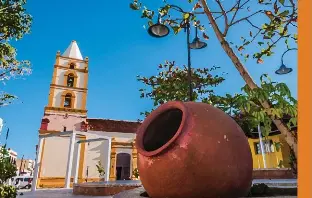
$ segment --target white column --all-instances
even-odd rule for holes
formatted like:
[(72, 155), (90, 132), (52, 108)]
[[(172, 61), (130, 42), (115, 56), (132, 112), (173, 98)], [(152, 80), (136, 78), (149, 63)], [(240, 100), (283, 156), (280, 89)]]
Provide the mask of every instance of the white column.
[(31, 189), (31, 191), (36, 191), (37, 183), (39, 172), (40, 167), (41, 163), (41, 157), (42, 149), (44, 138), (40, 138), (39, 136), (39, 141), (38, 145), (36, 158), (34, 171), (32, 184)]
[(264, 168), (268, 168), (266, 166), (266, 162), (264, 148), (262, 137), (262, 135), (260, 125), (258, 125), (258, 131), (260, 143), (261, 152), (263, 160)]
[(70, 188), (70, 182), (72, 169), (72, 165), (73, 159), (74, 149), (75, 139), (76, 133), (73, 132), (70, 137), (70, 141), (68, 157), (67, 167), (65, 181), (65, 188)]
[(106, 170), (105, 177), (105, 181), (109, 181), (110, 169), (111, 153), (111, 144), (112, 140), (110, 137), (108, 140), (108, 144), (107, 155), (108, 153), (107, 160)]
[(79, 168), (80, 154), (81, 143), (76, 143), (78, 144), (77, 147), (77, 155), (75, 167), (75, 168), (74, 183), (78, 183), (78, 176)]

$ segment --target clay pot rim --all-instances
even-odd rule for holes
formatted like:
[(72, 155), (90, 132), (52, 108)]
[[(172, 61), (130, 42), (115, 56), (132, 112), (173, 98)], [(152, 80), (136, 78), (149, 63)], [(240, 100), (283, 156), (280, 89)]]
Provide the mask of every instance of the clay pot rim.
[[(156, 155), (168, 148), (173, 142), (175, 142), (182, 132), (182, 130), (184, 127), (188, 116), (187, 109), (186, 105), (182, 102), (178, 101), (171, 101), (162, 105), (155, 110), (146, 118), (138, 129), (137, 131), (136, 144), (137, 151), (141, 154), (148, 157)], [(143, 138), (145, 134), (146, 130), (150, 124), (152, 122), (161, 114), (172, 109), (178, 109), (182, 111), (182, 117), (180, 125), (177, 131), (173, 137), (165, 144), (159, 148), (155, 150), (151, 151), (147, 151), (144, 149), (143, 142)]]

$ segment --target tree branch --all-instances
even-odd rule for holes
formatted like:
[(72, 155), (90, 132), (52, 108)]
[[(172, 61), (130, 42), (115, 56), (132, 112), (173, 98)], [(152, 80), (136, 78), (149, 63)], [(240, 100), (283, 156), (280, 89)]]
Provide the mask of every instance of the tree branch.
[[(210, 13), (217, 14), (222, 14), (222, 12), (218, 11), (213, 11)], [(191, 13), (198, 14), (205, 14), (205, 12), (203, 11), (201, 12), (193, 12)]]
[(223, 7), (223, 6), (220, 1), (221, 0), (216, 0), (216, 1), (220, 8), (223, 16), (224, 16), (225, 28), (223, 34), (225, 37), (227, 33), (229, 28), (228, 19), (226, 12)]
[(240, 7), (240, 9), (244, 7), (242, 6), (244, 6), (251, 0), (246, 0)]
[(18, 71), (22, 69), (19, 68), (13, 68), (0, 74), (0, 77), (2, 77), (9, 73), (13, 71)]
[[(235, 8), (235, 12), (232, 19), (231, 20), (230, 24), (232, 23), (234, 19), (237, 14), (238, 10), (242, 9), (250, 0), (247, 0), (242, 4), (240, 6), (241, 0), (238, 0), (236, 4), (230, 9), (227, 11), (223, 10), (225, 11), (225, 15), (227, 15), (229, 13), (234, 11)], [(216, 20), (222, 17), (223, 15), (224, 17), (224, 13), (222, 11), (220, 12), (214, 12), (210, 11), (210, 13), (214, 14), (218, 13), (216, 14), (222, 14), (214, 18)], [(205, 14), (205, 12), (201, 12), (201, 14)], [(228, 31), (227, 29), (226, 34)], [(209, 24), (211, 24), (210, 21)], [(219, 2), (221, 5), (220, 1)], [(229, 25), (228, 22), (227, 24)]]
[(260, 33), (261, 31), (261, 29), (258, 30), (258, 31), (250, 42), (251, 44), (253, 42)]
[(297, 28), (299, 27), (295, 24), (291, 23), (290, 23), (291, 25)]
[(259, 13), (263, 12), (263, 10), (258, 10), (258, 11), (250, 15), (237, 20), (233, 22), (232, 21), (230, 25), (229, 23), (229, 26), (235, 25), (236, 24), (247, 19), (248, 19), (253, 16)]
[[(232, 23), (234, 20), (236, 16), (240, 6), (241, 0), (238, 0), (235, 6), (237, 5), (237, 9), (236, 9), (234, 14), (231, 20), (230, 24), (232, 24)], [(234, 6), (234, 8), (235, 8), (235, 7)]]
[(249, 19), (245, 19), (251, 26), (259, 30), (263, 30), (262, 29), (252, 23)]
[(239, 10), (243, 8), (250, 0), (247, 0), (241, 5), (240, 6), (241, 0), (236, 1), (238, 2), (230, 9), (232, 10), (236, 8), (235, 12), (231, 20), (230, 24), (234, 21), (237, 14)]

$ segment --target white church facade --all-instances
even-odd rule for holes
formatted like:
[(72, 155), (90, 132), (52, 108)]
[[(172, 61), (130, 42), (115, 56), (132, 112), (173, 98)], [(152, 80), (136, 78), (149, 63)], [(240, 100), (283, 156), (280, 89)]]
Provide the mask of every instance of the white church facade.
[[(78, 173), (78, 182), (89, 181), (98, 181), (101, 179), (96, 166), (100, 160), (102, 165), (110, 165), (105, 167), (106, 179), (113, 180), (121, 180), (133, 178), (132, 172), (137, 166), (137, 152), (134, 145), (135, 139), (135, 133), (140, 123), (136, 121), (130, 121), (88, 118), (86, 105), (87, 103), (89, 61), (87, 57), (83, 58), (77, 45), (76, 41), (72, 41), (64, 53), (57, 52), (49, 94), (47, 107), (44, 108), (44, 113), (38, 135), (55, 134), (66, 131), (75, 131), (80, 132), (75, 141), (90, 139), (95, 139), (104, 136), (111, 138), (111, 142), (107, 141), (83, 142), (78, 149), (78, 144), (74, 144), (73, 167), (71, 171), (71, 183), (75, 173)], [(44, 138), (39, 156), (40, 166), (38, 170), (38, 176), (37, 187), (64, 187), (69, 151), (70, 135)]]

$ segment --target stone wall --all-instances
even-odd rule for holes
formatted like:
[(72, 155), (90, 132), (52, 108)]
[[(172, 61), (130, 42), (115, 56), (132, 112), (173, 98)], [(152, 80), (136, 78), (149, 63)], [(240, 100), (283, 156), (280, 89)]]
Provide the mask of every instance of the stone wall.
[(296, 179), (296, 177), (293, 173), (291, 169), (286, 169), (286, 168), (284, 169), (254, 169), (253, 172), (253, 179)]

